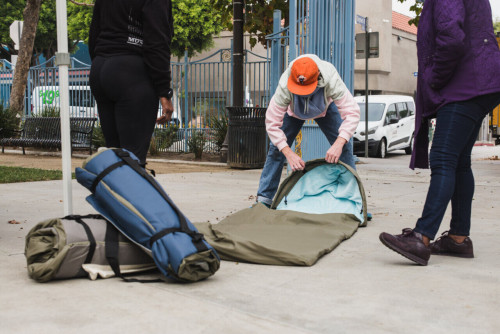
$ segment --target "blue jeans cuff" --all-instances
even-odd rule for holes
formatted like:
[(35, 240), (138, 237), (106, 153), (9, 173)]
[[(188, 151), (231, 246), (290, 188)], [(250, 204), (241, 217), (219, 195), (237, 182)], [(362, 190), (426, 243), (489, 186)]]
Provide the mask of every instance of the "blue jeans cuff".
[(270, 206), (272, 204), (272, 200), (268, 198), (261, 196), (257, 196), (257, 202), (261, 202)]

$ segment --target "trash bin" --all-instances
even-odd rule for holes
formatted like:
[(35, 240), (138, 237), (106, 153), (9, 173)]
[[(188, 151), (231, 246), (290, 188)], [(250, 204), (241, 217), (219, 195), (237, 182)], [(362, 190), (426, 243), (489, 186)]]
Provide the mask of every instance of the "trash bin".
[(228, 111), (228, 150), (227, 163), (230, 167), (247, 169), (258, 168), (262, 168), (265, 162), (267, 153), (267, 135), (265, 127), (265, 116), (266, 108), (246, 107), (226, 107)]

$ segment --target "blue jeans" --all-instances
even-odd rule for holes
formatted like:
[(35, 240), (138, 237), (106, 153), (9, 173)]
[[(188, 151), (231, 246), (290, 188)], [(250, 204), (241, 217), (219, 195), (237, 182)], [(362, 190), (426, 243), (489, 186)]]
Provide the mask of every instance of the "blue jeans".
[(483, 119), (500, 101), (500, 93), (480, 96), (466, 101), (447, 104), (438, 110), (437, 114), (435, 131), (430, 154), (431, 181), (422, 215), (417, 222), (415, 230), (433, 240), (439, 228), (449, 202), (451, 199), (452, 213), (449, 233), (455, 235), (468, 236), (470, 231), (471, 207), (474, 190), (474, 179), (471, 167), (471, 152), (478, 135)]
[[(274, 144), (270, 143), (270, 145), (265, 164), (261, 176), (257, 196), (257, 201), (270, 205), (277, 191), (279, 184), (284, 164), (286, 158), (277, 148)], [(325, 117), (315, 119), (319, 127), (324, 134), (331, 145), (334, 143), (338, 136), (338, 130), (343, 121), (334, 103), (331, 103), (328, 108)], [(287, 139), (287, 144), (291, 147), (293, 142), (303, 125), (305, 121), (285, 114), (281, 129), (284, 133)], [(353, 145), (352, 139), (344, 145), (343, 151), (339, 159), (341, 161), (355, 169), (355, 160), (353, 154)]]

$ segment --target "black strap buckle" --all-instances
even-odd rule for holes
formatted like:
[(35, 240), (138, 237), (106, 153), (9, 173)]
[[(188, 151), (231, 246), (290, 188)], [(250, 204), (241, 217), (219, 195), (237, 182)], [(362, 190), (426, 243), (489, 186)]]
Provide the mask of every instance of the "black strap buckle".
[(128, 157), (130, 156), (129, 152), (122, 150), (116, 150), (115, 153), (118, 157), (122, 158), (124, 157)]
[(194, 232), (195, 233), (190, 233), (189, 235), (191, 236), (192, 240), (192, 242), (200, 242), (204, 240), (204, 236), (203, 234)]

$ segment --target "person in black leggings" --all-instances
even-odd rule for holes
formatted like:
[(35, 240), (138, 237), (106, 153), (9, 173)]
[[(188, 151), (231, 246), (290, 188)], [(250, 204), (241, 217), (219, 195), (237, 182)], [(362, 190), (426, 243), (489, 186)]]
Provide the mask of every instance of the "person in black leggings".
[[(92, 61), (90, 77), (90, 88), (97, 102), (100, 122), (107, 146), (124, 148), (132, 152), (139, 158), (142, 165), (146, 164), (146, 157), (156, 121), (161, 124), (170, 121), (173, 110), (171, 100), (172, 96), (170, 66), (170, 45), (173, 33), (171, 0), (96, 0), (89, 36), (89, 49)], [(162, 106), (162, 117), (156, 118), (159, 99)]]

